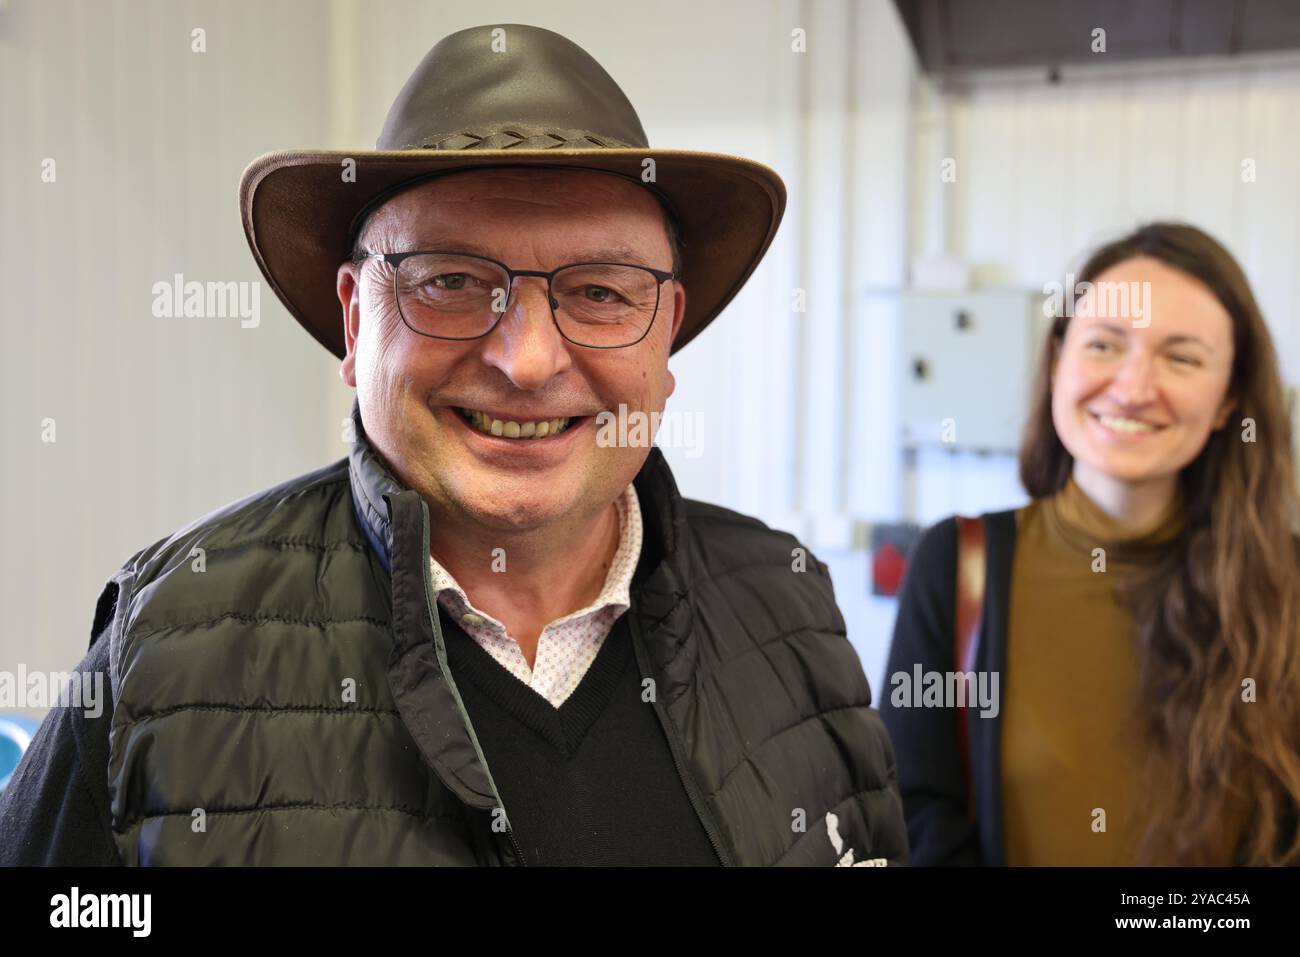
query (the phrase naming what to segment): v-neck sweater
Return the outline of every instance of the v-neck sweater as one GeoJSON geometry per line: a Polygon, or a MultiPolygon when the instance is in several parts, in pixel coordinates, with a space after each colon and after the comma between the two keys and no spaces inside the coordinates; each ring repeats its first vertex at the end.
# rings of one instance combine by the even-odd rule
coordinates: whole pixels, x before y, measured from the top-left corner
{"type": "Polygon", "coordinates": [[[510,672],[464,632],[444,609],[439,609],[450,667],[504,808],[504,816],[527,863],[557,866],[588,865],[718,865],[719,859],[685,791],[663,731],[636,668],[627,616],[620,616],[578,686],[558,709],[510,672]]]}

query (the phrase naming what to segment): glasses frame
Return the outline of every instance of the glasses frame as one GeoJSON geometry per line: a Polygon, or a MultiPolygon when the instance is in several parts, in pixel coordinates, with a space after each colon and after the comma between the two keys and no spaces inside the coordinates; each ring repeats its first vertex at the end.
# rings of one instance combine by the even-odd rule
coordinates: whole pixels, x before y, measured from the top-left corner
{"type": "Polygon", "coordinates": [[[658,310],[662,300],[661,287],[664,282],[680,278],[677,271],[666,271],[634,263],[589,261],[570,263],[551,271],[517,270],[498,260],[483,255],[452,250],[413,250],[404,252],[370,252],[358,257],[358,261],[373,259],[393,266],[393,296],[404,325],[411,331],[422,336],[449,341],[471,341],[485,337],[493,332],[507,312],[514,295],[514,282],[517,277],[535,277],[545,279],[547,284],[547,300],[555,327],[563,339],[582,348],[597,349],[615,349],[632,347],[643,341],[657,319],[658,310]],[[506,308],[499,312],[495,321],[481,334],[469,337],[441,336],[416,329],[406,318],[402,310],[397,281],[400,265],[404,260],[421,255],[437,255],[462,257],[490,263],[499,267],[507,274],[507,287],[506,308]],[[557,273],[576,266],[607,265],[640,269],[656,277],[656,305],[650,322],[640,336],[631,343],[610,346],[592,345],[574,340],[565,333],[558,320],[557,312],[558,304],[553,294],[552,281],[557,273]]]}

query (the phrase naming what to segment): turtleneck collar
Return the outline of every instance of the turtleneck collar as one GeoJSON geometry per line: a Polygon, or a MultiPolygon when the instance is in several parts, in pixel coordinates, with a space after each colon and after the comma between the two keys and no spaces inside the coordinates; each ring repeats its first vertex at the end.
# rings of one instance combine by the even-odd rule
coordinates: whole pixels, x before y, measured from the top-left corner
{"type": "Polygon", "coordinates": [[[1155,518],[1141,527],[1130,527],[1106,513],[1071,477],[1060,491],[1046,500],[1044,512],[1052,527],[1072,546],[1087,552],[1102,546],[1113,556],[1138,557],[1159,550],[1178,537],[1184,522],[1184,504],[1180,486],[1175,486],[1174,496],[1155,518]]]}

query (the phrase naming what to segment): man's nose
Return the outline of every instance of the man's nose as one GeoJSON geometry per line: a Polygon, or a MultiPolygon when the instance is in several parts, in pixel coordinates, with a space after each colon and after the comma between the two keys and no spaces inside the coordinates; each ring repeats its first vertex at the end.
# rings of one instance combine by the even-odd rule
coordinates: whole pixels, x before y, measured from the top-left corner
{"type": "Polygon", "coordinates": [[[1154,401],[1157,397],[1155,361],[1152,356],[1143,350],[1134,350],[1127,355],[1117,370],[1109,391],[1115,399],[1126,406],[1140,406],[1154,401]]]}
{"type": "Polygon", "coordinates": [[[510,291],[506,311],[495,328],[486,338],[482,353],[483,360],[502,371],[518,389],[529,391],[538,390],[552,378],[571,366],[571,358],[567,342],[560,333],[553,318],[545,279],[536,277],[518,277],[510,291]]]}

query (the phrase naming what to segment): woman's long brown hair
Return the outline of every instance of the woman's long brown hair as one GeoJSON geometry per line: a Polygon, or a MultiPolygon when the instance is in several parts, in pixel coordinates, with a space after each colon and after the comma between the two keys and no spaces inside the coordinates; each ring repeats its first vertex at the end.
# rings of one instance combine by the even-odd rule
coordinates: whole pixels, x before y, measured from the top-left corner
{"type": "MultiPolygon", "coordinates": [[[[1228,393],[1236,403],[1225,427],[1213,432],[1201,452],[1180,474],[1185,506],[1183,531],[1161,559],[1125,588],[1121,596],[1135,616],[1140,665],[1138,706],[1146,724],[1148,792],[1154,804],[1151,824],[1137,853],[1140,861],[1190,864],[1291,863],[1300,861],[1300,554],[1296,533],[1300,513],[1286,401],[1274,346],[1244,272],[1221,244],[1194,226],[1155,222],[1095,251],[1076,279],[1088,283],[1116,264],[1140,256],[1152,257],[1198,280],[1216,296],[1233,321],[1234,359],[1228,393]],[[1254,442],[1246,441],[1253,420],[1254,442]]],[[[1070,318],[1058,315],[1043,347],[1020,459],[1021,481],[1034,499],[1058,493],[1072,473],[1073,458],[1060,441],[1051,416],[1051,379],[1070,318]]]]}

